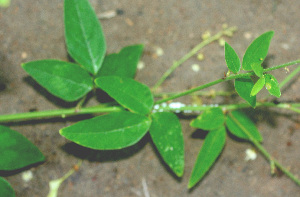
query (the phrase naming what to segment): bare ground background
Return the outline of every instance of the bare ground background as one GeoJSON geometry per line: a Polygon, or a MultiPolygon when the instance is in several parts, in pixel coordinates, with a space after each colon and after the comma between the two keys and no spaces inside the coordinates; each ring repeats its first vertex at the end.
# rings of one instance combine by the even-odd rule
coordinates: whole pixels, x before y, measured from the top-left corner
{"type": "MultiPolygon", "coordinates": [[[[189,126],[190,118],[184,117],[181,121],[185,138],[186,156],[185,174],[182,179],[175,178],[159,158],[147,134],[138,145],[119,151],[94,151],[72,144],[59,135],[58,130],[73,123],[76,119],[55,119],[6,124],[29,138],[48,157],[44,164],[30,169],[33,173],[33,179],[29,182],[23,182],[21,173],[6,177],[16,191],[17,196],[32,197],[46,196],[49,190],[48,184],[50,180],[59,178],[81,159],[90,154],[92,156],[84,160],[80,170],[63,183],[59,191],[59,196],[106,196],[144,196],[142,182],[146,182],[151,197],[172,196],[229,196],[233,197],[274,196],[300,196],[300,188],[285,176],[271,177],[268,163],[260,154],[256,160],[247,162],[244,159],[246,149],[252,146],[247,143],[235,141],[228,137],[225,148],[218,160],[206,177],[191,192],[187,188],[188,179],[200,148],[203,141],[194,129],[189,126]]],[[[116,9],[119,15],[107,20],[101,20],[107,41],[108,53],[117,52],[126,45],[142,43],[146,45],[142,60],[146,67],[138,71],[136,79],[152,87],[169,66],[201,41],[201,34],[208,30],[213,34],[221,30],[222,24],[226,23],[230,26],[237,26],[238,30],[233,37],[225,39],[238,53],[241,58],[246,48],[255,37],[266,31],[275,30],[275,35],[271,44],[266,66],[271,66],[299,59],[300,49],[300,22],[300,1],[262,0],[238,1],[197,0],[139,1],[135,0],[117,1],[91,0],[97,14],[116,9]],[[165,52],[162,56],[155,55],[158,46],[165,52]]],[[[53,58],[67,61],[68,57],[64,41],[63,18],[63,1],[59,0],[46,1],[22,0],[12,0],[11,6],[5,9],[0,8],[0,114],[53,109],[68,106],[53,97],[31,80],[19,64],[23,62],[40,59],[53,58]]],[[[299,118],[296,114],[281,110],[267,109],[247,110],[247,112],[255,121],[264,138],[263,144],[270,153],[294,173],[300,176],[300,140],[299,118]]],[[[162,86],[162,91],[168,92],[184,90],[220,78],[227,71],[224,59],[224,50],[216,42],[202,49],[205,59],[200,62],[195,56],[182,65],[162,86]],[[200,65],[200,72],[194,72],[190,66],[196,63],[200,65]]],[[[299,76],[285,88],[279,101],[299,101],[299,76]]],[[[205,104],[231,102],[239,102],[237,98],[227,99],[219,98],[217,99],[202,99],[205,104]]],[[[232,82],[211,88],[217,90],[232,90],[232,82]]],[[[287,74],[283,69],[272,73],[281,81],[287,74]]],[[[192,101],[189,96],[178,100],[188,104],[192,101]]],[[[264,97],[265,91],[257,99],[264,97]]],[[[95,101],[93,100],[88,104],[92,105],[95,101]]],[[[290,67],[291,71],[296,67],[290,67]]]]}

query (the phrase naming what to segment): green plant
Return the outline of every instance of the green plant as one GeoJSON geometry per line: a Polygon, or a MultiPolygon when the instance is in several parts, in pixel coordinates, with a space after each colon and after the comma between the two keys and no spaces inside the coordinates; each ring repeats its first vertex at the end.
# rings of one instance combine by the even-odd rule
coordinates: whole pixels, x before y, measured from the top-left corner
{"type": "MultiPolygon", "coordinates": [[[[106,46],[103,32],[96,16],[87,0],[65,0],[64,11],[65,33],[67,49],[70,55],[78,64],[70,63],[57,60],[40,60],[26,63],[22,65],[25,71],[41,85],[54,95],[68,102],[78,102],[75,108],[15,114],[0,115],[0,122],[8,122],[18,120],[58,116],[63,117],[81,114],[90,114],[107,113],[102,115],[76,123],[59,131],[62,136],[82,146],[99,150],[108,150],[121,149],[137,143],[148,131],[158,151],[167,165],[180,178],[184,172],[184,142],[181,126],[178,118],[174,113],[180,112],[203,111],[200,115],[191,122],[191,126],[208,132],[193,169],[188,185],[191,189],[212,166],[224,147],[226,135],[226,127],[232,135],[250,142],[263,154],[270,163],[280,169],[296,183],[300,186],[300,181],[269,154],[261,145],[262,137],[253,122],[243,113],[237,109],[252,107],[275,107],[289,109],[299,113],[299,104],[276,103],[270,102],[256,102],[256,95],[264,85],[272,96],[280,97],[280,87],[298,72],[299,68],[294,71],[283,83],[279,84],[274,76],[269,73],[270,71],[300,63],[298,60],[266,69],[261,66],[267,54],[274,31],[266,32],[253,41],[246,51],[241,64],[239,58],[232,47],[225,42],[225,60],[229,71],[225,77],[183,92],[178,93],[159,100],[154,99],[154,91],[175,68],[198,51],[201,47],[210,42],[206,40],[186,56],[172,66],[171,70],[167,71],[152,90],[145,85],[133,79],[136,71],[138,62],[143,50],[143,45],[136,45],[125,47],[117,54],[112,54],[105,56],[106,46]],[[229,80],[234,80],[235,90],[247,103],[205,106],[185,105],[178,102],[166,103],[178,98],[229,80]],[[86,100],[86,94],[100,88],[116,101],[91,107],[82,107],[86,100]],[[254,83],[251,77],[256,75],[259,79],[254,83]],[[249,73],[241,73],[241,68],[249,73]]],[[[7,127],[0,126],[0,170],[9,171],[22,168],[35,163],[45,161],[44,157],[36,147],[21,135],[7,127]]],[[[0,191],[6,192],[8,196],[13,196],[13,190],[4,179],[0,178],[0,191]]],[[[231,35],[235,28],[225,28],[220,35],[210,38],[211,42],[223,35],[231,35]]]]}

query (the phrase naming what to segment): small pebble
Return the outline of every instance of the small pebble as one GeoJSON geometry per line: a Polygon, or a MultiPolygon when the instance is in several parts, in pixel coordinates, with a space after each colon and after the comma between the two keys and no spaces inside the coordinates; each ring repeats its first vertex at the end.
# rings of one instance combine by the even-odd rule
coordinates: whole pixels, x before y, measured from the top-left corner
{"type": "Polygon", "coordinates": [[[22,173],[22,178],[24,182],[29,182],[33,177],[32,171],[29,170],[22,173]]]}
{"type": "Polygon", "coordinates": [[[244,37],[248,40],[252,38],[252,33],[248,32],[245,32],[244,35],[244,37]]]}
{"type": "Polygon", "coordinates": [[[28,56],[26,52],[22,52],[21,54],[21,58],[24,59],[26,59],[28,56]]]}
{"type": "Polygon", "coordinates": [[[128,24],[126,25],[133,26],[134,25],[133,21],[131,19],[127,18],[126,17],[125,22],[128,24]]]}
{"type": "Polygon", "coordinates": [[[109,19],[114,17],[118,14],[117,13],[115,10],[109,10],[111,11],[107,11],[100,14],[98,16],[99,19],[109,19]]]}
{"type": "Polygon", "coordinates": [[[159,57],[163,55],[164,53],[163,49],[159,47],[156,47],[155,50],[156,55],[159,57]]]}
{"type": "Polygon", "coordinates": [[[245,159],[245,161],[254,160],[258,157],[257,156],[256,152],[252,149],[246,149],[245,154],[246,154],[245,159]]]}
{"type": "Polygon", "coordinates": [[[281,44],[281,47],[286,50],[287,50],[291,47],[286,43],[282,43],[284,44],[281,44]]]}
{"type": "Polygon", "coordinates": [[[191,67],[194,72],[199,72],[200,70],[200,66],[197,64],[193,64],[191,67]]]}
{"type": "Polygon", "coordinates": [[[142,70],[145,66],[145,63],[143,61],[139,61],[137,67],[138,70],[142,70]]]}

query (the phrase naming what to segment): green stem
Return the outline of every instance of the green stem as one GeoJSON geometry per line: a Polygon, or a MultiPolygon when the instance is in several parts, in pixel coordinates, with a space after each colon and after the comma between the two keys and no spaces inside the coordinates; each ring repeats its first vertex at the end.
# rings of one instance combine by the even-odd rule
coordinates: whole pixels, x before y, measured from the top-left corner
{"type": "Polygon", "coordinates": [[[98,113],[105,113],[121,111],[123,108],[116,106],[111,106],[107,107],[106,105],[97,105],[99,106],[94,106],[90,107],[82,108],[79,110],[75,107],[76,108],[66,109],[51,110],[43,111],[31,112],[23,113],[0,115],[0,122],[5,122],[17,120],[23,120],[30,119],[43,118],[48,117],[46,118],[53,117],[60,117],[64,118],[69,115],[91,114],[98,113]]]}
{"type": "MultiPolygon", "coordinates": [[[[225,111],[238,110],[236,109],[250,108],[251,106],[247,103],[232,104],[222,105],[215,104],[205,105],[185,105],[181,103],[169,104],[170,105],[162,103],[164,104],[154,106],[154,111],[163,111],[182,112],[190,113],[193,112],[198,112],[206,110],[212,108],[217,108],[215,107],[221,108],[225,111]]],[[[277,104],[270,102],[257,102],[256,108],[257,107],[273,107],[291,110],[294,111],[295,107],[294,104],[297,105],[296,106],[300,104],[300,103],[293,103],[293,104],[285,103],[281,103],[277,104]]]]}
{"type": "Polygon", "coordinates": [[[163,75],[157,82],[153,87],[152,89],[153,93],[166,79],[174,70],[187,60],[193,56],[201,49],[205,46],[216,40],[217,40],[227,32],[232,32],[236,31],[237,28],[235,27],[229,27],[231,28],[227,28],[219,32],[213,36],[208,38],[204,40],[193,48],[191,51],[186,54],[180,59],[179,60],[174,62],[173,64],[163,75]]]}
{"type": "MultiPolygon", "coordinates": [[[[191,95],[202,96],[212,97],[219,96],[230,96],[236,93],[235,92],[235,91],[230,92],[226,91],[198,91],[200,92],[196,92],[193,94],[191,95]]],[[[179,92],[168,92],[164,93],[154,93],[153,96],[156,97],[160,97],[171,96],[181,93],[179,92]]]]}
{"type": "MultiPolygon", "coordinates": [[[[218,84],[222,82],[231,80],[248,76],[252,76],[256,74],[253,72],[247,72],[249,73],[239,74],[235,75],[220,79],[214,81],[197,87],[180,93],[172,96],[168,98],[162,99],[155,102],[157,104],[158,104],[184,96],[195,92],[212,86],[218,84]]],[[[267,72],[275,70],[280,68],[289,66],[294,65],[300,63],[300,59],[295,61],[290,62],[280,65],[272,67],[273,68],[264,69],[263,72],[267,72]]]]}
{"type": "MultiPolygon", "coordinates": [[[[0,122],[9,122],[19,120],[34,119],[41,118],[60,117],[64,118],[67,116],[72,116],[81,114],[97,114],[102,113],[117,112],[125,109],[118,106],[99,105],[97,106],[82,108],[79,111],[75,108],[68,109],[50,110],[38,112],[31,112],[14,114],[0,115],[0,122]]],[[[169,105],[165,104],[158,105],[154,106],[154,111],[158,111],[187,112],[199,112],[210,108],[219,107],[226,111],[252,107],[247,103],[239,103],[241,104],[236,104],[220,105],[216,104],[208,105],[190,105],[177,107],[175,108],[169,105]]],[[[261,103],[258,102],[256,106],[259,107],[275,107],[279,108],[288,109],[300,113],[300,109],[295,108],[300,106],[300,103],[293,103],[291,104],[287,103],[283,103],[275,104],[271,102],[267,102],[261,103]]]]}
{"type": "MultiPolygon", "coordinates": [[[[115,112],[123,110],[123,108],[119,106],[103,105],[99,105],[95,106],[78,109],[78,108],[65,109],[51,110],[36,112],[31,112],[14,114],[0,115],[0,122],[6,122],[18,120],[34,119],[39,118],[60,117],[64,118],[69,115],[91,114],[100,113],[104,113],[115,112]]],[[[159,100],[154,103],[159,104],[183,96],[187,95],[222,82],[242,77],[255,75],[253,71],[248,73],[235,75],[227,77],[223,79],[219,79],[215,81],[209,83],[189,90],[176,94],[168,98],[159,100]]],[[[276,105],[273,103],[257,103],[257,106],[264,106],[284,108],[292,110],[300,114],[300,110],[296,107],[299,107],[300,105],[296,103],[297,104],[282,104],[276,105]]],[[[284,67],[300,63],[300,59],[295,61],[273,67],[274,68],[264,69],[264,72],[275,70],[284,67]]],[[[245,102],[244,104],[239,104],[219,106],[220,107],[226,107],[228,110],[240,108],[249,107],[245,102]]],[[[179,110],[195,110],[195,111],[207,109],[207,107],[213,107],[211,106],[202,107],[204,106],[192,109],[190,107],[185,109],[183,108],[179,110]]],[[[170,109],[168,110],[175,111],[180,109],[170,109]]]]}
{"type": "Polygon", "coordinates": [[[273,158],[272,157],[267,151],[256,139],[252,137],[251,133],[239,122],[230,112],[229,115],[232,119],[243,131],[248,137],[249,139],[255,146],[264,156],[272,165],[272,163],[274,164],[285,174],[298,185],[300,186],[300,180],[295,176],[288,170],[275,159],[273,158]]]}

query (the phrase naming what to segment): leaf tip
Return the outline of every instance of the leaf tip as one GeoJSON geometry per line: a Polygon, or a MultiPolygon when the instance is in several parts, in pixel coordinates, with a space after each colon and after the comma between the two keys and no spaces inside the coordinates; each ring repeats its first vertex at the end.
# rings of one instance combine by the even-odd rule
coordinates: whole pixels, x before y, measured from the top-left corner
{"type": "Polygon", "coordinates": [[[198,182],[195,182],[190,180],[187,187],[189,190],[193,188],[196,184],[198,182]]]}
{"type": "Polygon", "coordinates": [[[62,136],[64,136],[64,129],[63,128],[59,130],[59,134],[62,136]]]}

